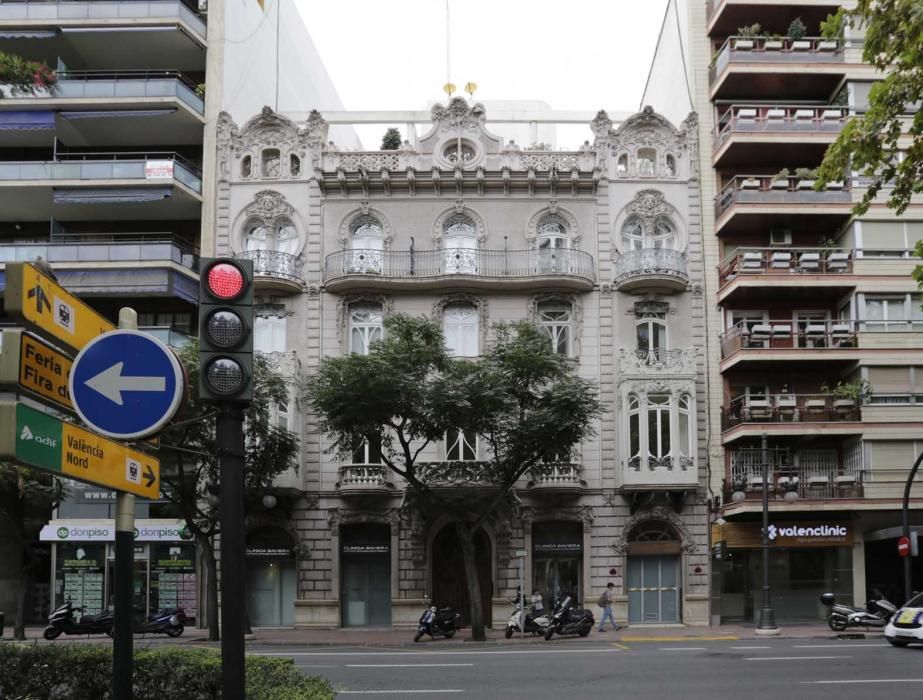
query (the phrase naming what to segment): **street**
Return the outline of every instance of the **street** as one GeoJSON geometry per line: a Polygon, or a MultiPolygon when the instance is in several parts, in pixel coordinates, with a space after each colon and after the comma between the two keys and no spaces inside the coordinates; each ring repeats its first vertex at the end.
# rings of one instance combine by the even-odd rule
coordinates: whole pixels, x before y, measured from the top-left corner
{"type": "Polygon", "coordinates": [[[248,646],[248,653],[290,657],[305,674],[326,676],[342,697],[370,695],[400,698],[419,694],[476,698],[480,700],[518,698],[644,698],[698,700],[721,698],[747,698],[753,700],[847,699],[889,696],[912,698],[923,694],[923,648],[896,649],[881,640],[844,640],[802,639],[662,642],[618,642],[615,638],[610,642],[574,644],[566,640],[509,648],[490,646],[481,649],[425,643],[418,648],[372,649],[365,647],[305,648],[248,646]]]}

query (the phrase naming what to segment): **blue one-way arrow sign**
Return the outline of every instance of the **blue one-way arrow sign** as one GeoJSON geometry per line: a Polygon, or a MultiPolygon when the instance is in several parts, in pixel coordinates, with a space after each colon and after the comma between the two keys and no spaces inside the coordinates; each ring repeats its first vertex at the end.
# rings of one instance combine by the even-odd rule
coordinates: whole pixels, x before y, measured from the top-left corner
{"type": "Polygon", "coordinates": [[[101,434],[118,439],[142,438],[158,432],[175,414],[182,399],[184,388],[184,375],[179,362],[172,350],[156,338],[135,330],[115,330],[100,335],[85,346],[75,358],[69,380],[70,393],[76,412],[87,425],[101,434]]]}

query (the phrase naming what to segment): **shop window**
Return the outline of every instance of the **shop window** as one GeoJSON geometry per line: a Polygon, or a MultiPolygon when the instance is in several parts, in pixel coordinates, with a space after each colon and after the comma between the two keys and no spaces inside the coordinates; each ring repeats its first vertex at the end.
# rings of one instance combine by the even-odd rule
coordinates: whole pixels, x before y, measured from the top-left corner
{"type": "Polygon", "coordinates": [[[242,158],[241,163],[241,178],[250,178],[252,173],[252,157],[248,155],[242,158]]]}
{"type": "Polygon", "coordinates": [[[537,590],[541,593],[546,610],[551,610],[555,601],[567,595],[578,595],[582,591],[583,529],[581,524],[568,521],[547,521],[532,524],[532,590],[537,590]]]}
{"type": "Polygon", "coordinates": [[[264,149],[261,155],[261,173],[264,178],[276,178],[280,177],[281,161],[281,155],[279,149],[264,149]]]}
{"type": "Polygon", "coordinates": [[[299,157],[294,154],[290,154],[289,171],[289,176],[295,177],[299,176],[301,171],[301,161],[299,157]]]}
{"type": "Polygon", "coordinates": [[[445,443],[446,461],[476,461],[478,454],[478,441],[477,436],[466,435],[464,431],[456,430],[449,430],[446,434],[445,443]]]}
{"type": "Polygon", "coordinates": [[[197,613],[197,583],[195,569],[195,545],[181,542],[151,544],[150,576],[151,580],[150,601],[150,611],[166,609],[181,607],[190,621],[194,621],[197,613]]]}
{"type": "Polygon", "coordinates": [[[443,315],[443,330],[445,343],[448,354],[458,357],[477,357],[479,350],[479,318],[477,308],[468,305],[446,306],[443,315]]]}
{"type": "Polygon", "coordinates": [[[55,595],[55,607],[60,606],[69,600],[74,607],[80,607],[86,615],[97,614],[106,609],[104,593],[106,558],[106,545],[86,542],[57,543],[55,595]]]}
{"type": "Polygon", "coordinates": [[[350,306],[349,317],[349,352],[353,354],[368,355],[373,342],[382,340],[383,332],[383,312],[380,305],[365,304],[350,306]]]}
{"type": "Polygon", "coordinates": [[[550,303],[540,305],[538,310],[539,326],[550,339],[552,351],[565,356],[569,356],[571,351],[571,331],[572,313],[570,304],[557,304],[550,303]]]}

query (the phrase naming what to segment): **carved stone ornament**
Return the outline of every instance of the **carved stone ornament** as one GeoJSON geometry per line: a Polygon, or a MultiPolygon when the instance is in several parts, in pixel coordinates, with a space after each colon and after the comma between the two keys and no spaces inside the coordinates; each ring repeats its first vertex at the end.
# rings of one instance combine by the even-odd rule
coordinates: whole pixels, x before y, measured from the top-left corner
{"type": "Polygon", "coordinates": [[[591,123],[590,127],[595,137],[597,142],[608,140],[612,127],[613,122],[609,118],[606,111],[600,110],[591,123]]]}
{"type": "Polygon", "coordinates": [[[479,353],[483,352],[488,334],[489,324],[489,301],[484,297],[475,295],[465,292],[459,292],[442,296],[432,305],[432,318],[441,324],[444,312],[447,307],[455,305],[466,305],[473,306],[477,310],[479,321],[478,333],[479,347],[479,353]]]}
{"type": "Polygon", "coordinates": [[[605,295],[611,295],[613,291],[613,283],[610,281],[605,281],[600,283],[600,294],[605,295]]]}
{"type": "Polygon", "coordinates": [[[617,177],[657,177],[674,179],[679,176],[679,159],[691,156],[688,150],[688,135],[686,129],[677,129],[665,118],[654,111],[652,107],[646,106],[642,111],[632,116],[609,134],[609,139],[612,155],[617,158],[627,156],[627,168],[616,172],[617,177]],[[645,171],[640,168],[638,149],[653,148],[658,155],[653,171],[645,171]],[[676,159],[672,174],[667,167],[667,154],[676,159]]]}
{"type": "Polygon", "coordinates": [[[699,150],[698,127],[698,118],[696,112],[691,112],[681,124],[680,132],[684,135],[688,153],[690,176],[691,179],[697,179],[699,175],[699,150]]]}
{"type": "Polygon", "coordinates": [[[462,200],[457,200],[454,206],[442,212],[436,219],[433,224],[432,233],[432,239],[435,250],[443,248],[445,223],[453,216],[464,215],[475,225],[478,248],[482,248],[487,239],[487,233],[486,224],[483,218],[478,213],[466,206],[462,200]]]}
{"type": "Polygon", "coordinates": [[[293,217],[296,209],[288,203],[284,195],[274,190],[263,190],[254,194],[253,201],[243,210],[247,219],[259,219],[267,224],[281,217],[293,217]]]}
{"type": "Polygon", "coordinates": [[[564,224],[568,235],[568,239],[574,248],[578,248],[582,237],[577,218],[569,211],[560,207],[555,200],[551,200],[548,206],[536,212],[529,220],[526,230],[526,238],[529,248],[534,248],[538,233],[538,228],[545,218],[549,216],[556,217],[564,224]]]}
{"type": "Polygon", "coordinates": [[[613,261],[621,254],[628,252],[622,233],[626,224],[631,220],[638,223],[641,227],[645,238],[655,236],[658,223],[666,219],[672,228],[675,241],[674,249],[681,253],[685,251],[688,243],[688,235],[682,224],[682,220],[677,210],[667,201],[663,192],[657,189],[645,188],[637,192],[631,202],[619,213],[613,232],[615,239],[612,249],[613,261]]]}
{"type": "Polygon", "coordinates": [[[454,97],[445,108],[440,104],[434,105],[431,110],[431,114],[434,125],[455,130],[462,129],[478,129],[486,124],[486,114],[484,106],[479,103],[469,105],[467,101],[460,97],[454,97]]]}
{"type": "Polygon", "coordinates": [[[571,310],[572,358],[579,358],[582,350],[582,336],[584,315],[582,295],[549,292],[534,294],[529,297],[528,304],[528,318],[534,324],[539,324],[539,308],[545,304],[557,304],[569,306],[571,310]]]}
{"type": "Polygon", "coordinates": [[[306,284],[306,289],[307,293],[311,296],[317,296],[320,294],[322,287],[322,283],[318,281],[308,281],[306,284]]]}
{"type": "Polygon", "coordinates": [[[689,375],[696,373],[696,348],[690,348],[672,349],[655,353],[640,354],[635,348],[618,348],[618,355],[619,371],[621,376],[689,375]]]}
{"type": "Polygon", "coordinates": [[[360,203],[360,208],[352,211],[345,216],[340,225],[338,233],[338,239],[341,249],[349,249],[355,222],[360,216],[370,216],[375,218],[381,227],[382,249],[389,250],[393,239],[393,231],[391,223],[384,213],[377,209],[370,207],[367,201],[360,203]]]}
{"type": "Polygon", "coordinates": [[[611,546],[616,553],[623,555],[627,553],[629,541],[628,537],[637,526],[646,522],[657,521],[668,523],[674,530],[681,541],[682,552],[689,554],[698,553],[699,546],[683,520],[674,511],[658,505],[651,508],[637,511],[626,521],[620,535],[616,537],[615,541],[611,546]]]}
{"type": "Polygon", "coordinates": [[[339,346],[343,354],[348,353],[349,340],[349,312],[351,307],[362,304],[377,305],[382,309],[383,318],[393,315],[394,311],[393,297],[385,294],[371,292],[339,296],[337,310],[337,334],[339,346]]]}

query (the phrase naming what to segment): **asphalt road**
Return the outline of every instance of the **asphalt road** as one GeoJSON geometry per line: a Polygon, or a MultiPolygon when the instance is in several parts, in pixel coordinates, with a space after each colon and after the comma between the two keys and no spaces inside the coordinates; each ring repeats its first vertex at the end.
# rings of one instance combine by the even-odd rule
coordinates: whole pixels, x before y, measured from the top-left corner
{"type": "Polygon", "coordinates": [[[305,674],[321,675],[333,683],[341,698],[363,697],[406,698],[421,696],[491,699],[553,699],[602,698],[672,700],[722,700],[726,698],[749,700],[833,700],[923,697],[923,647],[893,648],[882,640],[763,639],[742,641],[636,642],[617,643],[614,639],[607,643],[538,642],[513,648],[498,646],[479,648],[440,645],[439,641],[423,643],[418,647],[394,649],[248,646],[248,653],[290,657],[305,674]]]}

